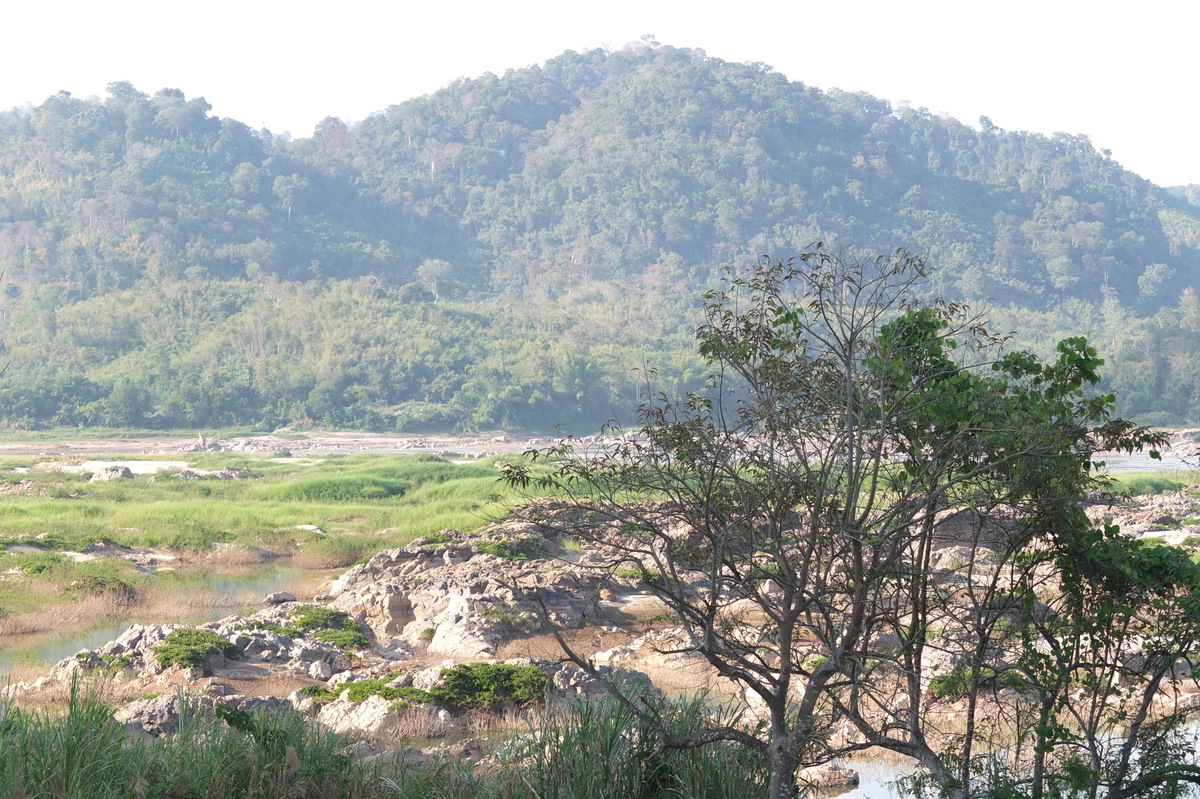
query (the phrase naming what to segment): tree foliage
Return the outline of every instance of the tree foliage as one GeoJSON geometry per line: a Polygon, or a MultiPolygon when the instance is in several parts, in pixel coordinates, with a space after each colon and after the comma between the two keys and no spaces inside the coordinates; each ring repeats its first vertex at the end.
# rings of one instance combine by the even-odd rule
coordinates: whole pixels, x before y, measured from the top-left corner
{"type": "Polygon", "coordinates": [[[596,446],[563,445],[533,455],[554,465],[548,473],[513,465],[510,484],[553,489],[565,498],[561,511],[537,521],[602,545],[610,572],[633,568],[683,625],[679,652],[693,651],[751,699],[766,723],[757,728],[725,727],[679,737],[660,724],[665,746],[685,748],[731,739],[760,752],[771,765],[773,797],[792,796],[796,768],[865,749],[885,749],[913,758],[930,784],[950,796],[1021,795],[1131,795],[1139,768],[1156,787],[1187,777],[1189,767],[1151,753],[1180,753],[1168,739],[1175,727],[1159,701],[1164,679],[1197,639],[1189,592],[1200,573],[1183,552],[1128,541],[1111,528],[1094,529],[1079,504],[1096,485],[1094,451],[1160,445],[1162,437],[1113,416],[1113,396],[1091,392],[1103,362],[1083,338],[1065,339],[1049,362],[1005,347],[959,305],[921,301],[916,288],[925,278],[924,262],[902,251],[873,260],[846,258],[818,248],[789,263],[768,262],[707,295],[707,320],[698,333],[699,349],[713,372],[707,390],[643,403],[637,426],[596,446]],[[952,712],[964,711],[965,729],[951,729],[952,712]],[[1133,731],[1125,750],[1115,742],[1121,729],[1133,731]]]}

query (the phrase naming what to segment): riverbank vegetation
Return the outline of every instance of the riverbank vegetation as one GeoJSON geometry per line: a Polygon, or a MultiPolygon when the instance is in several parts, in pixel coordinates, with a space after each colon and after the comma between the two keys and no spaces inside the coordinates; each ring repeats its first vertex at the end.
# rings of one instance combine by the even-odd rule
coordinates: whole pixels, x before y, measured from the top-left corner
{"type": "Polygon", "coordinates": [[[188,455],[187,470],[173,464],[179,456],[160,456],[173,467],[160,473],[94,482],[79,464],[9,457],[0,464],[0,627],[7,634],[70,626],[72,619],[99,621],[144,614],[161,621],[170,620],[172,611],[185,614],[189,599],[210,603],[213,575],[252,575],[258,570],[285,567],[321,576],[387,548],[403,546],[417,537],[446,529],[471,531],[499,513],[506,498],[495,467],[479,464],[456,464],[435,456],[350,455],[318,459],[273,458],[217,453],[188,455]]]}
{"type": "MultiPolygon", "coordinates": [[[[81,686],[75,686],[63,713],[29,711],[0,698],[0,784],[12,799],[107,799],[126,796],[193,799],[253,796],[262,799],[525,799],[623,799],[627,797],[691,799],[758,799],[764,795],[762,765],[744,749],[719,745],[686,752],[660,749],[654,732],[617,703],[604,699],[529,711],[522,732],[497,745],[497,751],[478,765],[446,755],[425,756],[402,748],[368,759],[360,756],[363,748],[352,739],[322,730],[294,710],[253,714],[237,711],[220,713],[190,712],[186,701],[176,733],[162,737],[130,736],[107,707],[81,686]]],[[[699,700],[667,701],[645,697],[667,723],[684,733],[731,716],[699,700]]]]}

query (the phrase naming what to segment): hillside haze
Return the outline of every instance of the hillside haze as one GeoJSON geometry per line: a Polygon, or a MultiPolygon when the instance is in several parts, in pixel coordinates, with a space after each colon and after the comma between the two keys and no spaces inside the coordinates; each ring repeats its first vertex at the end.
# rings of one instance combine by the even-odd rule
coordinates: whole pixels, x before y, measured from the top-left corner
{"type": "Polygon", "coordinates": [[[726,267],[748,268],[765,254],[786,259],[819,241],[873,255],[902,247],[925,254],[934,269],[928,293],[988,309],[999,330],[1019,330],[1018,343],[1043,349],[1061,335],[1089,334],[1100,348],[1125,413],[1164,423],[1190,419],[1200,397],[1200,372],[1191,355],[1200,345],[1200,215],[1193,186],[1166,190],[1133,175],[1081,137],[1005,131],[981,118],[980,129],[918,109],[897,108],[866,94],[819,90],[787,79],[765,66],[728,63],[691,50],[645,46],[616,51],[568,52],[534,68],[464,80],[351,126],[327,118],[308,140],[287,141],[233,120],[213,118],[206,102],[169,88],[151,95],[117,82],[101,102],[57,95],[31,111],[0,114],[0,361],[10,364],[0,383],[0,418],[9,425],[195,426],[317,424],[407,430],[495,427],[588,431],[612,416],[630,421],[641,392],[696,387],[705,373],[692,344],[702,293],[726,267]]]}

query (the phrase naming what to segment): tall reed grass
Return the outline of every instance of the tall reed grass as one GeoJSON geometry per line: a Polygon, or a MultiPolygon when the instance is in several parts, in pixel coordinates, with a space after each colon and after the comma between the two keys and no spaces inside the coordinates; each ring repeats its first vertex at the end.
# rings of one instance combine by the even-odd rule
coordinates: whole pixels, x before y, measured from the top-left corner
{"type": "MultiPolygon", "coordinates": [[[[658,735],[618,702],[605,698],[594,701],[552,705],[531,727],[528,734],[513,739],[501,755],[529,790],[529,795],[543,799],[754,799],[766,796],[766,762],[748,748],[725,742],[688,750],[662,750],[658,735]]],[[[707,703],[703,698],[663,699],[646,694],[637,700],[662,718],[677,735],[692,732],[714,724],[736,726],[742,721],[737,713],[707,703]]]]}
{"type": "Polygon", "coordinates": [[[24,710],[0,699],[0,794],[13,799],[117,799],[121,797],[210,797],[313,798],[390,796],[380,777],[351,758],[351,741],[322,731],[292,711],[257,716],[249,731],[233,729],[209,714],[199,713],[185,701],[177,733],[159,738],[127,734],[124,726],[113,719],[110,709],[76,683],[63,714],[24,710]]]}
{"type": "MultiPolygon", "coordinates": [[[[502,747],[499,768],[473,768],[466,762],[441,759],[414,761],[400,750],[367,763],[355,758],[353,740],[323,731],[295,711],[255,715],[227,714],[229,724],[208,713],[196,712],[185,699],[177,732],[158,738],[128,734],[103,703],[76,683],[62,715],[25,710],[0,698],[0,795],[14,799],[117,799],[126,797],[176,799],[251,797],[258,799],[614,799],[758,799],[766,794],[764,764],[745,748],[719,744],[688,751],[660,750],[653,733],[612,700],[570,703],[529,719],[529,731],[502,747]]],[[[647,698],[678,732],[689,731],[715,721],[738,723],[738,719],[697,700],[666,701],[647,698]]]]}

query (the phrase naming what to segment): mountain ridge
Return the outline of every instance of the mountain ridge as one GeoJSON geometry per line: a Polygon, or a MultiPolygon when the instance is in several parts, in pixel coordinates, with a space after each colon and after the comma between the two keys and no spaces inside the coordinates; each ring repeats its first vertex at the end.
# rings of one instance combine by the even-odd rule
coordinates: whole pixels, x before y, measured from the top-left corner
{"type": "MultiPolygon", "coordinates": [[[[29,112],[0,114],[0,338],[12,367],[0,391],[0,416],[10,423],[117,422],[158,425],[308,419],[386,429],[505,424],[537,428],[560,420],[595,425],[619,411],[628,417],[639,390],[627,368],[662,355],[659,377],[671,386],[695,385],[702,373],[690,351],[699,295],[728,266],[749,266],[764,254],[786,258],[820,241],[873,254],[903,247],[924,254],[937,268],[929,293],[997,308],[1002,322],[1049,329],[1070,318],[1098,331],[1121,324],[1133,339],[1183,313],[1200,265],[1200,211],[1186,187],[1164,190],[1121,168],[1084,137],[1004,131],[983,118],[979,128],[862,94],[814,89],[761,65],[728,63],[694,50],[645,45],[618,51],[567,52],[535,67],[460,81],[351,125],[326,118],[309,138],[288,141],[209,114],[207,102],[170,89],[148,96],[126,83],[114,83],[101,103],[58,95],[29,112]],[[324,303],[365,303],[380,329],[392,314],[407,313],[406,335],[398,337],[322,321],[320,334],[302,332],[270,310],[271,303],[315,310],[324,303]],[[445,315],[463,315],[476,340],[453,346],[445,315]],[[254,352],[230,340],[229,321],[256,331],[254,352]],[[73,325],[109,326],[94,345],[73,325]],[[180,380],[207,397],[180,401],[180,380]],[[206,346],[236,355],[196,361],[206,346]],[[443,341],[417,356],[411,341],[443,341]],[[122,398],[137,400],[131,413],[116,413],[122,398]],[[269,363],[269,353],[289,359],[288,369],[269,363]]],[[[1183,363],[1134,362],[1138,346],[1114,336],[1114,365],[1127,375],[1149,368],[1161,387],[1188,372],[1183,363]]],[[[1138,412],[1187,415],[1196,378],[1177,391],[1145,390],[1138,412]]],[[[1180,349],[1192,331],[1171,321],[1180,349]]]]}

